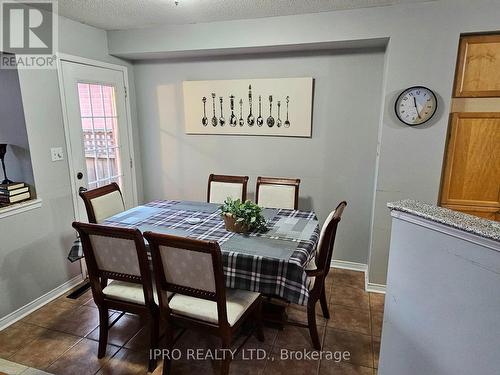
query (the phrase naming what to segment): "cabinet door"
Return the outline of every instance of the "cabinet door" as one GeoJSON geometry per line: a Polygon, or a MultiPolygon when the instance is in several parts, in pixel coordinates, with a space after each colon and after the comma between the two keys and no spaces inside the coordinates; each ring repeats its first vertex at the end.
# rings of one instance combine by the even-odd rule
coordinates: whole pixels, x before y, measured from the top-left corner
{"type": "Polygon", "coordinates": [[[451,118],[450,136],[446,156],[446,160],[443,178],[443,186],[441,194],[441,205],[450,205],[500,208],[500,113],[454,113],[451,118]]]}
{"type": "Polygon", "coordinates": [[[455,97],[500,97],[500,35],[482,35],[480,36],[474,36],[462,37],[460,42],[455,85],[455,97]]]}

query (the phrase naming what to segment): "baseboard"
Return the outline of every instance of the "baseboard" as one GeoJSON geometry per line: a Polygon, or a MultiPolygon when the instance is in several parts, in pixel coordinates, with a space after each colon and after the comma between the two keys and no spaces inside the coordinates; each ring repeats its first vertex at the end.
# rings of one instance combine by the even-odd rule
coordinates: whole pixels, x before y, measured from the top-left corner
{"type": "Polygon", "coordinates": [[[378,293],[386,294],[386,285],[373,283],[367,282],[365,288],[367,292],[378,293]]]}
{"type": "Polygon", "coordinates": [[[357,271],[365,272],[366,274],[367,269],[367,265],[365,264],[359,263],[340,260],[332,260],[331,263],[331,267],[350,270],[357,271]]]}
{"type": "Polygon", "coordinates": [[[5,316],[0,319],[0,330],[2,330],[39,308],[65,293],[83,281],[82,275],[78,275],[63,284],[39,297],[33,301],[5,316]]]}
{"type": "Polygon", "coordinates": [[[368,280],[368,266],[365,264],[353,262],[338,260],[332,260],[331,267],[350,270],[364,272],[365,276],[365,290],[368,292],[377,293],[381,293],[385,294],[386,290],[386,285],[381,284],[371,283],[368,280]]]}

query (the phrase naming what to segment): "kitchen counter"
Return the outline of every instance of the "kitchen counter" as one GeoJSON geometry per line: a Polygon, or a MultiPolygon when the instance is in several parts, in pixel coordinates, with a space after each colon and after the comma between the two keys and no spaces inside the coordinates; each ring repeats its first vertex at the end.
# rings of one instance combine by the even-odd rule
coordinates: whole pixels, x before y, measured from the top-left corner
{"type": "Polygon", "coordinates": [[[477,235],[492,240],[500,241],[500,223],[484,219],[448,209],[428,204],[413,200],[402,200],[395,202],[391,202],[386,205],[393,211],[398,211],[412,214],[432,221],[477,235]]]}

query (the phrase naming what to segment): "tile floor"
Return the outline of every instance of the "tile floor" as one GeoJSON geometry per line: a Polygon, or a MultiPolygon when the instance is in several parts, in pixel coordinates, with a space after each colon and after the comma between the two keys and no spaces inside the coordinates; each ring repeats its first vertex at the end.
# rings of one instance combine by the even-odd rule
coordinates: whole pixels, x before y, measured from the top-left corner
{"type": "MultiPolygon", "coordinates": [[[[103,359],[97,359],[98,313],[89,291],[76,300],[60,297],[0,332],[0,374],[79,374],[147,374],[148,332],[140,318],[133,315],[123,315],[110,330],[107,353],[103,359]],[[17,369],[13,369],[14,364],[18,364],[17,369]]],[[[312,350],[308,330],[288,325],[282,330],[265,327],[265,343],[260,343],[252,336],[245,342],[248,335],[241,334],[235,341],[234,348],[242,345],[243,349],[264,349],[267,355],[265,359],[243,360],[242,353],[231,363],[231,374],[260,374],[264,375],[279,374],[322,374],[376,375],[384,305],[384,295],[364,292],[364,273],[332,268],[327,281],[327,294],[329,301],[331,318],[327,321],[322,317],[318,303],[318,327],[324,351],[350,351],[350,360],[337,363],[333,360],[293,359],[283,360],[280,355],[282,349],[295,350],[312,350]]],[[[218,360],[176,360],[171,370],[175,374],[218,373],[218,360]]],[[[174,345],[178,349],[195,348],[218,348],[217,341],[192,331],[185,331],[174,345]]],[[[290,306],[288,310],[289,319],[306,321],[303,307],[290,306]]],[[[153,375],[162,374],[160,362],[153,375]]],[[[110,313],[112,319],[118,317],[119,313],[110,313]]]]}

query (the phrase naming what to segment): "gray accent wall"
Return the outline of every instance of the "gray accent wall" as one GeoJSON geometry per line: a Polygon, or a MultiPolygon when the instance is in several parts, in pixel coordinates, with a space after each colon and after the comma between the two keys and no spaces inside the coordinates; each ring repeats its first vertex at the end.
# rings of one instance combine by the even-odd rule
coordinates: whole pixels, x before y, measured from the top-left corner
{"type": "MultiPolygon", "coordinates": [[[[135,65],[138,117],[140,128],[145,200],[166,199],[206,200],[207,181],[209,173],[249,175],[249,198],[253,198],[257,176],[297,177],[301,179],[299,209],[314,209],[322,222],[342,199],[349,203],[340,226],[335,258],[366,264],[368,260],[369,241],[378,129],[384,62],[384,51],[380,49],[333,51],[309,51],[302,53],[265,54],[205,59],[190,59],[174,62],[164,61],[142,62],[135,65]],[[211,135],[186,135],[184,128],[182,80],[266,78],[314,77],[313,138],[211,135]]],[[[263,116],[267,118],[269,107],[263,104],[263,116]]],[[[254,96],[254,107],[258,112],[258,99],[254,96]]],[[[290,103],[297,107],[301,103],[290,103]]]]}
{"type": "MultiPolygon", "coordinates": [[[[329,46],[363,45],[378,39],[388,39],[380,114],[370,120],[377,121],[379,129],[375,188],[371,193],[372,217],[369,268],[369,282],[375,284],[385,284],[391,223],[386,206],[387,202],[410,198],[434,204],[438,201],[452,90],[459,38],[461,33],[496,31],[500,29],[500,2],[496,0],[440,0],[421,3],[402,3],[391,6],[302,15],[221,22],[163,26],[145,29],[108,32],[110,53],[117,56],[138,59],[165,57],[198,56],[288,50],[302,51],[329,46]],[[394,101],[399,92],[413,85],[426,85],[437,93],[439,106],[437,116],[425,125],[412,128],[402,125],[394,114],[394,101]]],[[[335,177],[339,185],[347,185],[341,177],[335,177]]],[[[342,173],[342,170],[332,168],[331,173],[342,173]]],[[[358,236],[364,236],[363,228],[359,228],[358,236]]],[[[343,100],[343,105],[349,105],[348,100],[343,100]]],[[[304,160],[298,159],[297,166],[304,160]]]]}

